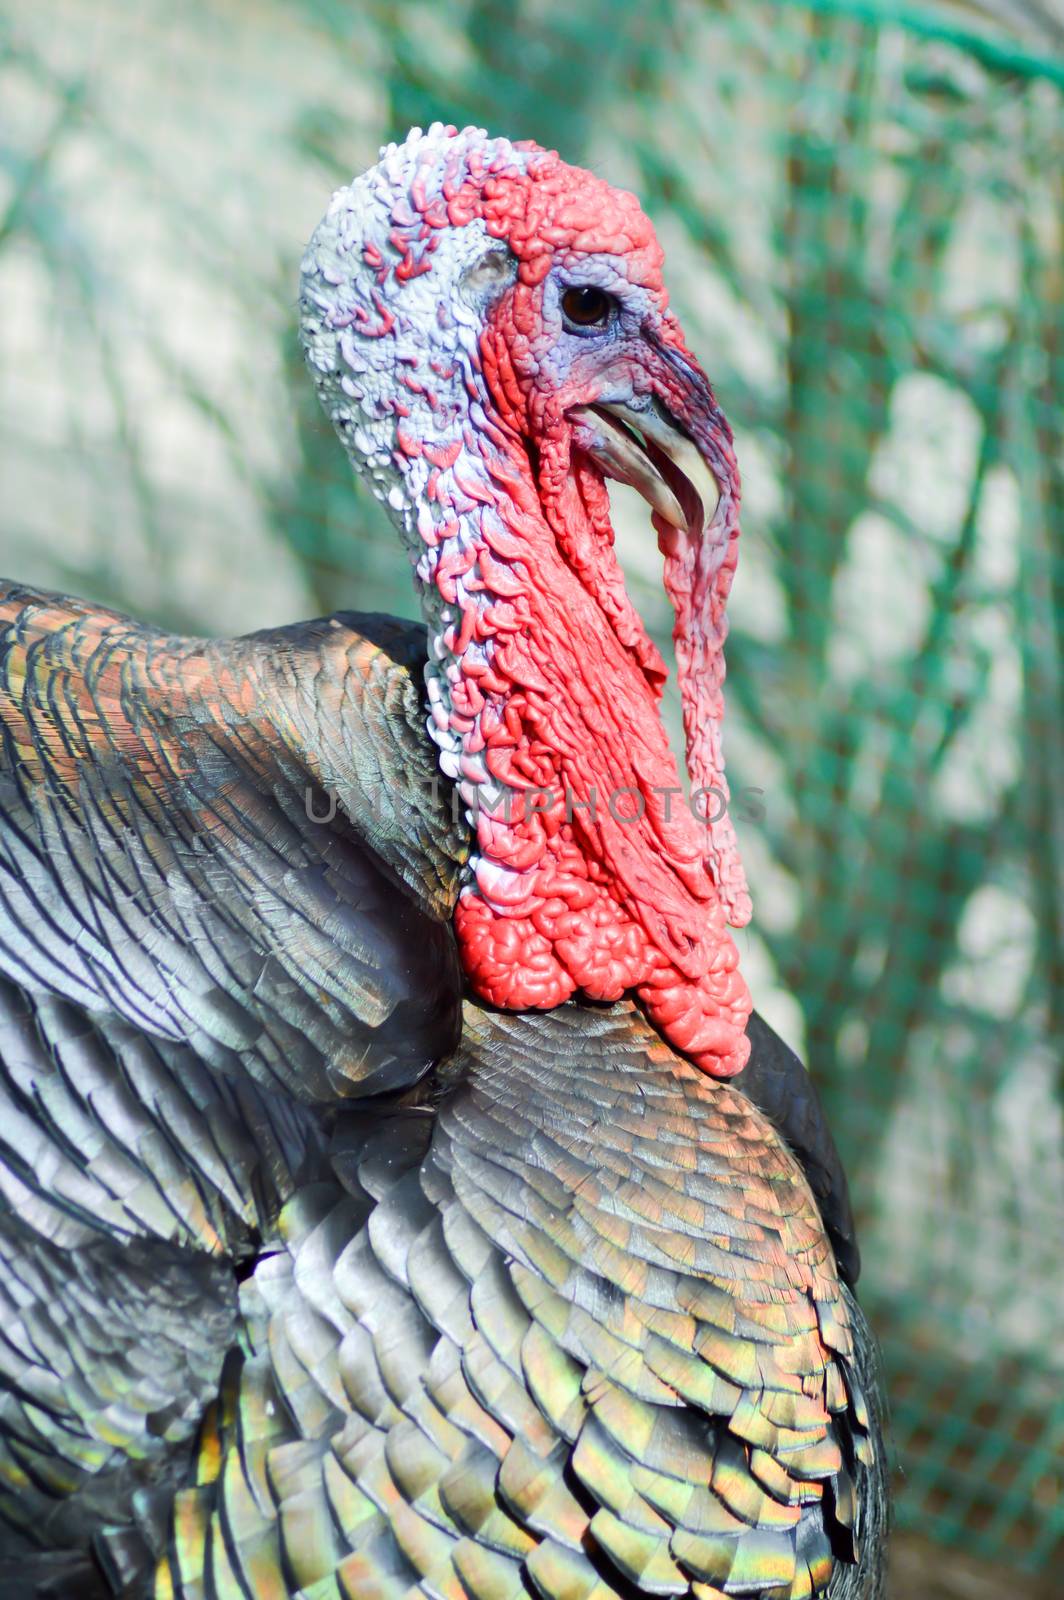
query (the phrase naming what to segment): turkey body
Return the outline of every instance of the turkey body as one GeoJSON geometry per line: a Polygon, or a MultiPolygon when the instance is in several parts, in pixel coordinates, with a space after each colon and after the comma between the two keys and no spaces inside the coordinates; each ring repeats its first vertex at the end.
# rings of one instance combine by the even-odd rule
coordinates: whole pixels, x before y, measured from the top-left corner
{"type": "Polygon", "coordinates": [[[11,586],[0,592],[0,1595],[399,1600],[597,1599],[643,1595],[877,1596],[881,1591],[885,1464],[869,1335],[850,1289],[858,1266],[843,1175],[803,1067],[755,1016],[749,1066],[725,1084],[675,1055],[632,1005],[567,1004],[545,1013],[496,1013],[465,995],[451,923],[468,842],[426,735],[420,683],[424,629],[350,614],[232,641],[178,641],[104,611],[11,586]]]}

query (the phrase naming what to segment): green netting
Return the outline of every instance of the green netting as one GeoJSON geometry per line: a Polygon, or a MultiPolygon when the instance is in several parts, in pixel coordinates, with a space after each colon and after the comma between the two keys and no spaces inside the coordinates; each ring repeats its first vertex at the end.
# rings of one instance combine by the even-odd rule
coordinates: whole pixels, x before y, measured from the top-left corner
{"type": "MultiPolygon", "coordinates": [[[[342,605],[412,610],[406,565],[380,512],[358,494],[302,374],[293,330],[298,256],[330,187],[371,162],[380,139],[437,116],[541,140],[640,193],[660,227],[676,306],[736,428],[747,506],[729,652],[728,747],[741,831],[757,916],[741,947],[758,1003],[810,1061],[825,1090],[863,1219],[866,1301],[883,1344],[899,1459],[898,1524],[1020,1572],[1055,1572],[1064,1554],[1064,1119],[1060,1077],[1062,874],[1061,594],[1064,61],[1052,22],[1015,37],[982,29],[974,13],[872,5],[525,0],[354,6],[345,0],[211,6],[44,0],[13,13],[0,60],[0,453],[3,568],[200,631],[248,628],[342,605]]],[[[662,639],[670,625],[644,515],[618,497],[619,534],[637,603],[662,639]]]]}

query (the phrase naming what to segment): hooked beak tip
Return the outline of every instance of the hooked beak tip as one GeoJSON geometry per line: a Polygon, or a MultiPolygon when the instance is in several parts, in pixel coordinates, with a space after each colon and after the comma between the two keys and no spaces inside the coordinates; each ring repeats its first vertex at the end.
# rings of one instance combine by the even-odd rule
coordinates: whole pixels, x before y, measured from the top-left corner
{"type": "Polygon", "coordinates": [[[635,488],[651,507],[655,527],[660,519],[666,526],[689,535],[702,535],[712,522],[721,498],[719,483],[693,440],[653,402],[642,411],[621,403],[611,402],[573,408],[568,414],[579,429],[578,443],[607,474],[635,488]]]}

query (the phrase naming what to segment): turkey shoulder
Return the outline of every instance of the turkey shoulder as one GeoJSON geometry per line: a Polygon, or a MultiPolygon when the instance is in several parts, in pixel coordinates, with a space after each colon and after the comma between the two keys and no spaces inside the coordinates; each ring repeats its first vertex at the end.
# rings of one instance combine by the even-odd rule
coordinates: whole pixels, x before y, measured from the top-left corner
{"type": "Polygon", "coordinates": [[[410,674],[413,630],[386,619],[341,616],[225,642],[177,639],[77,602],[10,587],[0,597],[0,969],[21,986],[119,1016],[152,1036],[192,1045],[208,1062],[309,1102],[402,1088],[453,1047],[458,1035],[460,974],[450,922],[465,845],[436,788],[434,753],[424,733],[419,690],[410,674]]]}

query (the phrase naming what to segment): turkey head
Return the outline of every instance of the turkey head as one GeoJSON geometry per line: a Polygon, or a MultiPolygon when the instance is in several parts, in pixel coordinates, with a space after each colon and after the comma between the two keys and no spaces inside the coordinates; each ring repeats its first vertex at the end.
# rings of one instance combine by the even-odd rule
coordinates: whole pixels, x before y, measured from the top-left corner
{"type": "Polygon", "coordinates": [[[466,972],[476,994],[504,1008],[550,1008],[574,994],[609,1002],[633,990],[663,1035],[707,1071],[725,1077],[746,1063],[749,999],[726,923],[745,924],[750,907],[727,807],[721,750],[724,608],[737,556],[739,484],[730,431],[667,303],[660,246],[635,197],[537,147],[436,125],[382,151],[378,165],[335,195],[303,261],[301,334],[322,402],[356,467],[387,507],[409,551],[429,631],[428,726],[443,771],[458,784],[476,842],[454,919],[466,972]],[[629,483],[648,501],[671,600],[692,802],[685,799],[659,710],[666,669],[629,600],[614,549],[606,479],[629,483]]]}

